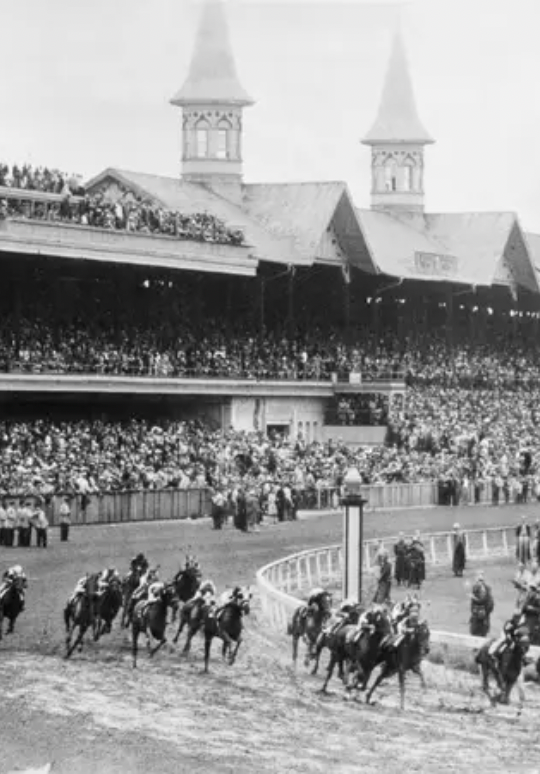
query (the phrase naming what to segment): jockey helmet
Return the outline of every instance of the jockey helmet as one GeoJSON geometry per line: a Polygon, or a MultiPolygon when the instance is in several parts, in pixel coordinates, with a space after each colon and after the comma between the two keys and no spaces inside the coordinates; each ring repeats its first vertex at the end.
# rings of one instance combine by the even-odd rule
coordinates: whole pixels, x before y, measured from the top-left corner
{"type": "Polygon", "coordinates": [[[21,565],[16,565],[11,568],[11,572],[14,574],[21,575],[23,574],[23,569],[21,565]]]}
{"type": "Polygon", "coordinates": [[[456,522],[455,524],[454,522],[453,529],[456,530],[460,529],[460,524],[456,522]]]}

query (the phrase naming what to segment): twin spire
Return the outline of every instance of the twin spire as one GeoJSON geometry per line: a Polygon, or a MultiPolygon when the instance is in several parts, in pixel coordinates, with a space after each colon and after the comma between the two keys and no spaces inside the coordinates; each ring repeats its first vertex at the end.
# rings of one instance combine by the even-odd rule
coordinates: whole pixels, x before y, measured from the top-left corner
{"type": "MultiPolygon", "coordinates": [[[[242,139],[242,109],[255,103],[239,82],[223,0],[205,0],[201,15],[188,77],[171,102],[183,110],[183,151],[182,176],[186,180],[205,184],[230,198],[241,196],[242,169],[241,143],[242,139]]],[[[423,147],[434,142],[419,119],[402,35],[399,30],[395,35],[377,119],[361,142],[372,147],[372,207],[393,210],[423,210],[423,147]]]]}
{"type": "Polygon", "coordinates": [[[228,24],[223,3],[219,0],[206,0],[201,14],[194,51],[187,80],[170,102],[178,106],[200,104],[229,103],[233,105],[246,106],[254,105],[254,102],[241,85],[238,77],[230,40],[228,24]]]}

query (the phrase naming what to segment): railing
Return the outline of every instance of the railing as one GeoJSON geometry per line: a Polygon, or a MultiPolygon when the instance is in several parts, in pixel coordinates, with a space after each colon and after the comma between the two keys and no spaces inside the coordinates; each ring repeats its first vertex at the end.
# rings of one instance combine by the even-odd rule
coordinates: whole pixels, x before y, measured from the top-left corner
{"type": "MultiPolygon", "coordinates": [[[[85,499],[80,495],[70,498],[71,520],[73,525],[109,524],[164,520],[176,520],[201,517],[210,515],[211,507],[211,497],[208,489],[168,489],[166,490],[154,490],[111,492],[91,494],[85,499]]],[[[47,499],[45,506],[45,512],[51,526],[56,526],[60,520],[60,507],[65,496],[59,494],[47,499]]],[[[12,499],[19,499],[14,494],[12,499]]],[[[22,495],[20,499],[25,499],[22,495]]]]}
{"type": "MultiPolygon", "coordinates": [[[[341,584],[343,568],[342,545],[332,545],[297,553],[266,565],[257,572],[256,579],[263,615],[275,629],[285,632],[291,616],[312,587],[331,587],[341,584]]],[[[505,527],[467,531],[467,558],[474,560],[510,556],[514,551],[515,527],[505,527]]],[[[442,532],[422,536],[427,564],[438,564],[450,562],[453,554],[452,533],[442,532]]],[[[364,565],[367,582],[374,586],[374,577],[368,573],[373,568],[375,557],[381,544],[393,553],[393,546],[398,540],[396,536],[364,541],[364,565]]],[[[458,646],[467,649],[480,647],[483,641],[479,638],[447,632],[435,631],[431,633],[433,642],[448,646],[458,646]]],[[[366,602],[370,597],[371,588],[366,595],[366,602]]]]}
{"type": "MultiPolygon", "coordinates": [[[[513,492],[499,488],[496,496],[496,487],[492,481],[484,481],[479,489],[475,492],[475,483],[470,483],[465,487],[460,487],[456,498],[453,503],[448,495],[448,503],[441,500],[442,493],[438,482],[426,482],[399,484],[375,484],[362,487],[362,493],[369,503],[366,510],[376,510],[431,507],[438,505],[485,505],[509,503],[525,504],[537,500],[536,496],[530,489],[527,494],[527,500],[513,492]]],[[[325,487],[303,490],[301,509],[312,510],[337,510],[339,506],[339,489],[335,487],[325,487]]]]}

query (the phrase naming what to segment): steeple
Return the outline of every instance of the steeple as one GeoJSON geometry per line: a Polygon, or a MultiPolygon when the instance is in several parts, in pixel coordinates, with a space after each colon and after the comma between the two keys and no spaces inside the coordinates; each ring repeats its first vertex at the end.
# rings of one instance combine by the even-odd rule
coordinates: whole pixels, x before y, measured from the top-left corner
{"type": "Polygon", "coordinates": [[[222,0],[205,0],[201,15],[189,72],[183,86],[172,99],[171,103],[182,108],[183,118],[183,139],[182,176],[184,180],[206,184],[228,198],[237,199],[241,194],[242,170],[241,142],[243,109],[255,103],[240,84],[231,45],[225,9],[222,0]]]}
{"type": "Polygon", "coordinates": [[[399,28],[395,34],[378,114],[373,126],[361,142],[372,147],[372,208],[412,211],[423,210],[424,204],[423,176],[424,162],[424,147],[434,142],[419,118],[402,35],[399,28]]]}

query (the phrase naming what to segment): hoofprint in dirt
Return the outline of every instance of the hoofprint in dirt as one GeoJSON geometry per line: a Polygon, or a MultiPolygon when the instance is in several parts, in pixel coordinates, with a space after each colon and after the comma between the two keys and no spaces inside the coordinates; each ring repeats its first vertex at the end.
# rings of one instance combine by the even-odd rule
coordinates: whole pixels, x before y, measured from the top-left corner
{"type": "MultiPolygon", "coordinates": [[[[509,771],[531,759],[513,743],[528,729],[530,751],[537,738],[529,721],[532,710],[528,707],[516,728],[512,711],[489,711],[489,722],[470,712],[465,694],[456,694],[454,712],[440,707],[440,690],[421,699],[413,678],[407,682],[412,700],[404,717],[396,711],[397,686],[392,683],[381,690],[382,708],[372,709],[343,703],[338,682],[330,699],[323,702],[314,693],[319,686],[299,669],[297,676],[290,669],[290,641],[284,636],[269,635],[254,614],[247,622],[247,633],[234,668],[225,667],[216,657],[208,677],[202,677],[202,641],[197,637],[189,661],[168,650],[150,662],[142,652],[139,673],[135,677],[129,665],[129,636],[116,628],[113,634],[67,664],[62,660],[63,646],[62,607],[80,575],[114,565],[125,572],[132,556],[143,549],[151,561],[160,563],[163,577],[169,577],[182,565],[187,551],[198,556],[204,576],[212,578],[220,591],[237,583],[253,584],[256,570],[265,563],[305,548],[340,542],[342,518],[338,515],[268,527],[247,535],[230,529],[215,533],[207,523],[173,522],[73,529],[71,543],[59,543],[54,532],[49,550],[7,549],[0,554],[0,570],[20,561],[30,578],[26,610],[18,623],[18,631],[0,646],[0,662],[2,750],[0,754],[0,772],[55,759],[55,772],[177,772],[184,767],[196,772],[358,771],[359,755],[364,771],[380,770],[379,751],[401,769],[405,748],[412,771],[458,771],[473,764],[478,771],[509,771]],[[477,723],[483,725],[480,733],[493,758],[474,746],[477,723]],[[358,752],[361,727],[363,753],[358,752]],[[497,765],[498,756],[503,756],[504,765],[497,765]]],[[[514,508],[442,509],[371,514],[366,515],[366,537],[450,529],[455,520],[468,528],[512,524],[521,513],[514,508]]],[[[462,580],[449,579],[449,586],[463,593],[462,580]]],[[[449,690],[443,689],[443,700],[448,701],[449,690]]]]}

